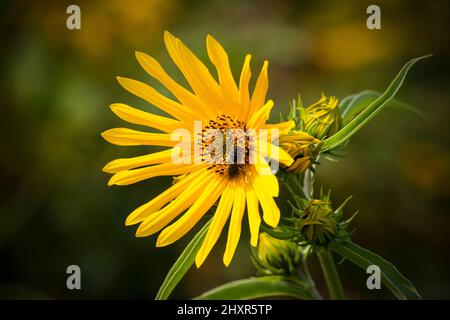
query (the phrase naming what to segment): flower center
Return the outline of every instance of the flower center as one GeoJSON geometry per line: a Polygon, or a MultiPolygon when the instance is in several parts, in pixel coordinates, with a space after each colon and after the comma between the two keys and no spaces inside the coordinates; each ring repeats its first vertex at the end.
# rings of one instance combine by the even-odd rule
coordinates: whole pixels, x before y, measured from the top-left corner
{"type": "Polygon", "coordinates": [[[221,115],[209,121],[202,130],[202,144],[201,148],[202,156],[202,161],[209,164],[208,169],[215,172],[220,175],[225,175],[230,179],[234,179],[244,174],[249,163],[249,139],[246,133],[246,127],[245,123],[233,117],[226,115],[221,115]]]}

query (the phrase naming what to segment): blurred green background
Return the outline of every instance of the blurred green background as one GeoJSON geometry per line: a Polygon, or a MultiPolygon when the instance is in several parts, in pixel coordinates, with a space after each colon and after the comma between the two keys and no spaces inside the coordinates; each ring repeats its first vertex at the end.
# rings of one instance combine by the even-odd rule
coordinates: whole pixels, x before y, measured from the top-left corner
{"type": "MultiPolygon", "coordinates": [[[[2,49],[0,54],[2,107],[0,132],[2,139],[0,163],[0,298],[153,298],[171,265],[192,236],[192,232],[175,244],[162,249],[155,248],[156,236],[136,240],[133,227],[124,227],[124,220],[128,213],[170,185],[170,179],[158,178],[127,187],[106,187],[108,176],[100,170],[111,159],[141,154],[149,150],[112,146],[101,139],[100,132],[112,127],[127,125],[111,113],[107,105],[114,102],[125,102],[148,111],[154,108],[120,88],[114,77],[120,75],[148,82],[163,92],[168,92],[141,70],[133,55],[136,49],[155,56],[180,82],[182,78],[165,52],[162,32],[167,29],[183,40],[206,62],[205,35],[213,34],[228,51],[234,74],[238,74],[246,53],[253,53],[253,75],[265,59],[269,59],[270,95],[278,106],[272,117],[277,120],[277,111],[287,111],[289,101],[300,93],[307,104],[318,99],[321,92],[341,97],[367,89],[384,90],[401,66],[412,57],[433,53],[434,57],[415,65],[397,97],[417,107],[430,118],[428,125],[412,115],[386,109],[352,140],[348,155],[337,163],[323,162],[319,169],[319,185],[333,189],[332,198],[338,204],[349,195],[354,195],[347,212],[361,211],[352,225],[356,228],[353,240],[392,261],[414,283],[424,298],[450,298],[450,217],[449,82],[448,1],[377,1],[382,13],[382,30],[366,29],[366,8],[372,1],[284,1],[259,2],[242,0],[212,1],[141,0],[135,1],[0,1],[2,49]],[[66,290],[66,266],[78,264],[82,270],[82,290],[66,290]],[[81,30],[66,29],[66,7],[77,3],[81,8],[81,30]]],[[[255,274],[249,258],[248,233],[245,225],[245,233],[230,268],[223,267],[224,236],[200,270],[191,269],[174,293],[172,298],[190,298],[221,283],[255,274]]],[[[347,262],[339,266],[349,298],[393,298],[387,290],[370,291],[365,287],[366,273],[347,262]]],[[[325,292],[317,265],[313,263],[319,289],[325,292]]]]}

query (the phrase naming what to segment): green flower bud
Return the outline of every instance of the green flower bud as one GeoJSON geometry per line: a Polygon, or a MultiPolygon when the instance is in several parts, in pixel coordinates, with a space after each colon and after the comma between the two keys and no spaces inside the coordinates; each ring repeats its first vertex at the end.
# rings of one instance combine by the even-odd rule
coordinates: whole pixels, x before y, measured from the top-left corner
{"type": "Polygon", "coordinates": [[[253,261],[260,275],[288,275],[294,273],[298,268],[301,263],[302,249],[291,241],[287,240],[282,240],[274,238],[266,233],[260,233],[258,245],[253,251],[253,261]]]}
{"type": "Polygon", "coordinates": [[[311,244],[319,246],[324,246],[334,239],[338,230],[338,218],[334,211],[332,210],[330,202],[326,202],[321,200],[313,199],[306,208],[302,211],[299,221],[298,228],[306,241],[311,244]]]}
{"type": "Polygon", "coordinates": [[[300,116],[303,126],[303,130],[315,137],[321,139],[328,137],[338,131],[341,125],[341,121],[340,112],[338,106],[338,99],[334,97],[327,97],[322,93],[320,100],[306,108],[299,108],[300,116]]]}
{"type": "Polygon", "coordinates": [[[351,198],[349,196],[337,209],[333,209],[332,205],[330,201],[331,191],[324,195],[321,189],[319,199],[310,200],[300,199],[300,206],[292,206],[293,210],[293,216],[296,221],[293,228],[303,243],[315,246],[326,246],[333,241],[346,241],[350,239],[351,234],[346,230],[357,213],[353,214],[349,219],[343,220],[344,208],[351,198]]]}

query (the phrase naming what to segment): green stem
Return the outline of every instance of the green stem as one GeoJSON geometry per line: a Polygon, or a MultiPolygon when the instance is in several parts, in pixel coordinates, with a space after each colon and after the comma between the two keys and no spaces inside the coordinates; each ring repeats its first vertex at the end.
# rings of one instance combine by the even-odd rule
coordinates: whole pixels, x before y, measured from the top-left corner
{"type": "Polygon", "coordinates": [[[303,181],[303,191],[307,199],[307,200],[311,200],[312,196],[312,192],[311,185],[313,173],[312,171],[308,169],[308,170],[305,171],[303,181]]]}
{"type": "Polygon", "coordinates": [[[309,269],[307,263],[307,258],[303,259],[303,262],[304,276],[303,273],[300,269],[299,272],[302,276],[302,278],[306,279],[310,286],[311,286],[310,290],[316,300],[323,300],[323,298],[316,288],[315,282],[314,281],[309,271],[309,269]]]}
{"type": "Polygon", "coordinates": [[[331,298],[335,300],[341,300],[345,299],[345,295],[334,261],[332,256],[331,251],[324,249],[316,251],[317,253],[323,273],[330,293],[331,298]]]}
{"type": "MultiPolygon", "coordinates": [[[[302,188],[303,192],[307,200],[309,200],[313,199],[314,187],[313,188],[314,180],[314,171],[313,171],[316,166],[314,163],[309,170],[308,168],[304,173],[303,175],[302,188]]],[[[318,157],[317,156],[316,161],[320,158],[318,157]]]]}
{"type": "Polygon", "coordinates": [[[302,259],[302,263],[303,269],[305,273],[306,277],[311,284],[311,285],[315,287],[315,283],[313,279],[309,270],[308,261],[307,261],[309,256],[310,256],[309,254],[305,254],[302,259]]]}
{"type": "Polygon", "coordinates": [[[316,288],[315,286],[312,286],[310,290],[311,292],[311,293],[316,300],[323,300],[323,298],[316,288]]]}
{"type": "Polygon", "coordinates": [[[295,196],[296,196],[296,194],[293,189],[289,183],[290,182],[287,182],[284,184],[290,193],[294,201],[298,206],[299,204],[295,196]]]}

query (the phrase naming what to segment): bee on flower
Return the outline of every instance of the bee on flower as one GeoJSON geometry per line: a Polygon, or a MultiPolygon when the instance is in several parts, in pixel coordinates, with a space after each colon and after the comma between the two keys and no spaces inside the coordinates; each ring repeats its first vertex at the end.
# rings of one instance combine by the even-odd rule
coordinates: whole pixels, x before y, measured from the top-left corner
{"type": "Polygon", "coordinates": [[[211,74],[207,68],[180,39],[166,31],[164,39],[169,54],[188,82],[192,90],[184,88],[173,79],[154,58],[140,52],[136,52],[137,59],[146,72],[162,84],[173,94],[176,100],[166,97],[147,84],[118,76],[119,83],[128,91],[157,107],[168,115],[162,116],[143,111],[121,103],[112,104],[111,109],[119,117],[128,122],[151,128],[159,132],[138,131],[126,128],[111,129],[102,133],[103,138],[113,144],[124,146],[136,146],[141,145],[166,147],[165,150],[136,157],[113,160],[104,167],[103,171],[113,174],[108,185],[128,185],[159,176],[176,176],[176,183],[148,202],[135,209],[126,220],[126,225],[140,224],[135,236],[144,237],[160,232],[157,241],[157,247],[166,246],[178,240],[191,230],[210,209],[218,202],[208,231],[195,261],[198,268],[202,265],[229,220],[228,237],[223,261],[228,267],[235,252],[241,233],[244,216],[246,211],[252,246],[257,246],[261,220],[273,227],[277,226],[280,219],[280,211],[274,199],[279,193],[278,182],[267,161],[273,160],[289,167],[294,161],[291,155],[273,143],[277,137],[288,133],[294,126],[293,120],[270,125],[266,123],[273,105],[272,100],[266,100],[268,85],[268,61],[264,62],[251,95],[249,91],[251,55],[246,55],[238,83],[236,83],[230,69],[227,53],[212,36],[207,36],[206,41],[208,56],[218,73],[218,82],[211,74]],[[181,135],[190,137],[181,142],[173,137],[181,135]],[[234,138],[227,135],[230,130],[239,133],[234,138]],[[207,135],[212,129],[216,134],[207,135]]]}

